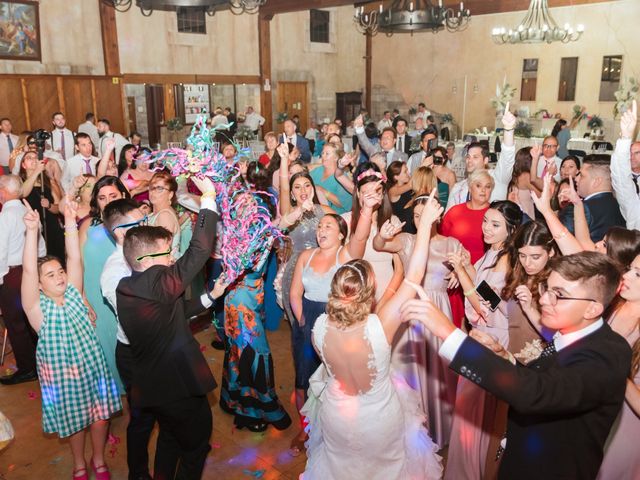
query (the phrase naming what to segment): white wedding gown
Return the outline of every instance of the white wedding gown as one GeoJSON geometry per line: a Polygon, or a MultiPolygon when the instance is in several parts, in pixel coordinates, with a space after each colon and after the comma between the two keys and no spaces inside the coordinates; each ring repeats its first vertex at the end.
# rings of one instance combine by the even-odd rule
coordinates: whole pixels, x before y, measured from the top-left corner
{"type": "Polygon", "coordinates": [[[400,375],[392,375],[390,368],[391,350],[378,317],[372,314],[364,321],[343,330],[330,323],[325,313],[318,318],[314,327],[312,337],[323,363],[310,379],[309,399],[301,411],[309,420],[309,440],[307,444],[307,466],[301,478],[305,480],[433,480],[442,478],[441,458],[436,454],[438,447],[431,439],[424,425],[426,418],[420,407],[419,394],[408,386],[400,375]]]}

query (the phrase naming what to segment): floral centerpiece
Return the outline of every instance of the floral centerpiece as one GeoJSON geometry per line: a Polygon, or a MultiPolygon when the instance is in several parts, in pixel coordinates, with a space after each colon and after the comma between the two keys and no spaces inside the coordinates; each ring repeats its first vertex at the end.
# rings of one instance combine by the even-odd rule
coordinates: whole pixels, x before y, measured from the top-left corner
{"type": "Polygon", "coordinates": [[[514,97],[517,88],[510,85],[506,80],[506,75],[501,86],[498,83],[496,86],[496,97],[491,100],[491,104],[496,110],[498,114],[504,111],[507,105],[514,97]]]}
{"type": "Polygon", "coordinates": [[[640,85],[637,79],[633,77],[626,79],[620,83],[618,90],[614,93],[616,100],[614,107],[614,118],[625,112],[630,107],[632,102],[637,96],[640,89],[640,85]]]}
{"type": "Polygon", "coordinates": [[[277,115],[276,120],[278,124],[284,123],[288,118],[288,114],[285,112],[278,112],[277,115]]]}
{"type": "Polygon", "coordinates": [[[444,113],[442,116],[442,122],[446,124],[453,124],[454,122],[454,118],[452,114],[450,113],[444,113]]]}
{"type": "Polygon", "coordinates": [[[532,129],[531,125],[526,122],[522,120],[519,120],[516,125],[514,130],[514,134],[517,136],[521,137],[530,138],[532,135],[532,129]]]}
{"type": "Polygon", "coordinates": [[[167,129],[168,137],[168,142],[174,143],[182,141],[184,139],[182,133],[184,125],[181,118],[175,117],[169,120],[168,120],[166,125],[167,129]]]}
{"type": "Polygon", "coordinates": [[[597,129],[602,128],[603,124],[603,120],[597,115],[594,115],[589,118],[587,125],[588,127],[593,130],[597,129]]]}

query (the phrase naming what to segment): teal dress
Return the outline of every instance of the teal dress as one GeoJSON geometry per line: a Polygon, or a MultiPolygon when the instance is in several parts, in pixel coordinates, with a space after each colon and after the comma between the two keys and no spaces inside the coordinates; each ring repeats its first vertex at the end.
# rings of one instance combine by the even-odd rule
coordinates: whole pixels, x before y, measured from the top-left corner
{"type": "Polygon", "coordinates": [[[325,167],[321,166],[311,171],[310,174],[316,186],[320,186],[337,196],[340,202],[340,206],[329,201],[329,206],[339,215],[352,210],[352,195],[336,180],[334,175],[331,175],[327,178],[323,180],[324,168],[325,167]]]}
{"type": "Polygon", "coordinates": [[[116,383],[107,366],[102,350],[98,344],[95,332],[88,318],[88,310],[78,290],[73,285],[68,285],[64,295],[64,305],[59,306],[50,298],[40,293],[40,305],[43,315],[43,322],[40,330],[36,353],[38,375],[42,396],[42,413],[43,429],[45,433],[57,433],[62,438],[69,436],[100,420],[106,420],[122,408],[116,383]]]}
{"type": "Polygon", "coordinates": [[[278,398],[275,388],[273,361],[264,327],[266,317],[264,305],[264,277],[267,261],[256,271],[247,271],[227,292],[224,305],[225,331],[227,339],[224,360],[220,398],[220,405],[223,410],[235,416],[234,425],[241,427],[264,422],[269,423],[279,429],[285,429],[291,424],[291,420],[278,398]]]}
{"type": "Polygon", "coordinates": [[[117,319],[115,313],[101,293],[100,278],[107,259],[116,249],[116,245],[113,239],[108,233],[101,222],[97,224],[93,220],[87,232],[87,238],[83,248],[84,276],[83,280],[86,298],[94,310],[97,317],[95,330],[99,343],[102,348],[108,367],[116,381],[120,394],[124,394],[124,388],[117,369],[115,357],[117,326],[117,319]]]}

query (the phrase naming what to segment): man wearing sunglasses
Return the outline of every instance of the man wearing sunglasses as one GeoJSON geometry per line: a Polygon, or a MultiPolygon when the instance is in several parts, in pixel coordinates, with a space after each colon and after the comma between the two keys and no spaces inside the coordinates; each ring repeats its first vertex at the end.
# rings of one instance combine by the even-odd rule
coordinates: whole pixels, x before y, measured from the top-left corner
{"type": "Polygon", "coordinates": [[[192,179],[202,193],[200,210],[189,248],[180,259],[174,261],[171,250],[172,234],[162,227],[131,226],[135,219],[129,218],[111,227],[112,232],[128,227],[123,244],[123,254],[132,272],[131,276],[121,279],[116,290],[118,318],[129,342],[132,361],[131,400],[134,407],[147,409],[159,421],[159,432],[154,467],[154,478],[200,478],[208,452],[212,425],[211,409],[206,395],[217,386],[197,341],[190,331],[188,319],[209,307],[214,297],[221,295],[220,283],[200,298],[184,299],[184,291],[204,266],[213,249],[217,217],[214,187],[210,180],[192,179]]]}
{"type": "Polygon", "coordinates": [[[603,457],[604,445],[610,430],[622,406],[631,357],[631,350],[624,338],[614,332],[602,318],[602,314],[615,295],[621,276],[614,262],[605,255],[593,251],[552,258],[549,263],[551,273],[541,289],[541,321],[544,326],[557,332],[538,358],[524,366],[516,363],[512,355],[486,334],[473,332],[468,336],[460,330],[417,288],[423,300],[410,300],[402,308],[403,321],[419,321],[443,341],[439,354],[450,362],[450,368],[510,405],[505,446],[497,478],[529,480],[547,478],[596,479],[603,457]]]}

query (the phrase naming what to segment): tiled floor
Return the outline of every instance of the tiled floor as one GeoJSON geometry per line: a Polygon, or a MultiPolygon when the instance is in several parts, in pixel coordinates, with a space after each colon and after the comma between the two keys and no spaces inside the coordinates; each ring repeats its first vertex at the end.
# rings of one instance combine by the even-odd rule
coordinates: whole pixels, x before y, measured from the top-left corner
{"type": "MultiPolygon", "coordinates": [[[[297,418],[293,402],[293,381],[294,377],[290,345],[290,327],[282,322],[279,330],[268,334],[275,365],[276,388],[282,402],[294,421],[288,430],[281,432],[270,427],[266,432],[258,434],[233,428],[232,417],[222,412],[218,405],[218,389],[209,396],[213,412],[213,435],[211,441],[212,449],[208,457],[203,478],[208,479],[240,480],[263,479],[296,479],[304,469],[306,458],[303,454],[296,458],[289,455],[288,449],[291,438],[296,434],[297,418]]],[[[13,386],[0,386],[0,409],[12,422],[17,435],[9,447],[0,453],[0,480],[70,479],[72,469],[71,454],[67,442],[60,441],[57,437],[48,437],[42,434],[39,385],[35,382],[13,386]]],[[[121,415],[112,420],[111,433],[111,443],[107,445],[108,462],[114,480],[127,480],[126,455],[126,418],[121,415]]],[[[208,328],[196,334],[196,338],[204,348],[204,354],[217,380],[221,378],[223,353],[210,347],[212,329],[208,328]]],[[[0,370],[3,375],[13,362],[13,356],[8,356],[0,370]]],[[[155,434],[150,443],[150,457],[154,458],[155,434]]],[[[91,457],[89,441],[87,441],[87,460],[91,457]]]]}

